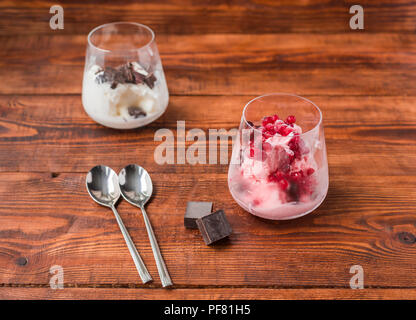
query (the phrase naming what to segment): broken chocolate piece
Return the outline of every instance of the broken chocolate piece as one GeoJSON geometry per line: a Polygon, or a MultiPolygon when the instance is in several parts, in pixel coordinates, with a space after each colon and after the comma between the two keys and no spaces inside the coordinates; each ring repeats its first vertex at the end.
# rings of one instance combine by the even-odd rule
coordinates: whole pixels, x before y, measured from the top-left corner
{"type": "Polygon", "coordinates": [[[210,245],[217,241],[222,239],[230,235],[232,231],[231,227],[225,215],[223,210],[219,210],[204,217],[199,218],[196,222],[206,244],[206,245],[210,245]]]}
{"type": "Polygon", "coordinates": [[[146,112],[143,111],[140,107],[134,106],[130,106],[129,108],[128,106],[128,111],[129,115],[135,118],[144,117],[146,116],[146,112]]]}
{"type": "Polygon", "coordinates": [[[137,84],[141,84],[145,83],[149,88],[153,89],[155,81],[157,80],[153,73],[148,73],[143,69],[146,75],[136,71],[134,68],[133,63],[128,62],[128,63],[122,65],[117,67],[118,68],[106,67],[103,71],[101,70],[97,75],[95,81],[99,84],[106,82],[112,82],[111,87],[114,90],[120,82],[122,84],[126,83],[137,84]]]}
{"type": "Polygon", "coordinates": [[[144,81],[148,86],[151,89],[153,89],[155,81],[156,81],[156,78],[152,72],[151,74],[150,74],[146,77],[144,81]]]}
{"type": "Polygon", "coordinates": [[[134,79],[134,83],[137,84],[142,84],[145,80],[146,76],[145,76],[142,74],[135,71],[133,71],[134,79]]]}
{"type": "Polygon", "coordinates": [[[124,83],[134,83],[134,78],[133,71],[131,63],[126,63],[128,64],[122,65],[123,66],[119,67],[119,71],[117,74],[118,79],[120,82],[124,80],[124,83]]]}
{"type": "Polygon", "coordinates": [[[211,214],[212,210],[212,202],[188,202],[184,219],[184,224],[186,228],[193,229],[197,229],[198,227],[196,223],[196,220],[209,214],[211,214]]]}

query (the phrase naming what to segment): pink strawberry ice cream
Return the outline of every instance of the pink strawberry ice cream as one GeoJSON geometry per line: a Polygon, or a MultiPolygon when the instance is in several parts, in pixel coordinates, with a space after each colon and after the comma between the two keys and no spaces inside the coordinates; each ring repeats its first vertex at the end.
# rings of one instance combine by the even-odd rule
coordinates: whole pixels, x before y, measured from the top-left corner
{"type": "Polygon", "coordinates": [[[313,140],[308,141],[307,137],[303,137],[301,127],[295,124],[296,120],[294,116],[289,116],[284,122],[276,115],[263,118],[261,125],[256,126],[250,122],[248,142],[242,144],[240,158],[237,164],[231,164],[229,172],[229,183],[231,194],[240,206],[255,215],[270,219],[289,219],[301,216],[315,209],[324,200],[328,188],[327,167],[319,169],[313,155],[313,140]]]}

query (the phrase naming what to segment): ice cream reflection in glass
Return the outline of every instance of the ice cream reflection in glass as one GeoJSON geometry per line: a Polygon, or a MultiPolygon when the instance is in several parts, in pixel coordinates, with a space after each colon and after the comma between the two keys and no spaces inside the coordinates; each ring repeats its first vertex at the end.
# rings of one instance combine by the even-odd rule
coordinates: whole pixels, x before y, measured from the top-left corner
{"type": "Polygon", "coordinates": [[[120,129],[129,129],[143,126],[155,120],[163,114],[168,104],[169,94],[153,31],[149,27],[137,23],[125,22],[116,22],[99,26],[91,31],[88,38],[82,93],[82,103],[87,114],[95,121],[105,126],[120,129]]]}
{"type": "Polygon", "coordinates": [[[228,174],[228,181],[229,189],[234,199],[240,206],[254,215],[268,219],[279,220],[292,219],[308,214],[319,206],[326,197],[329,183],[327,158],[321,110],[312,102],[297,95],[276,93],[264,95],[251,100],[244,108],[238,134],[234,144],[232,156],[228,174]]]}

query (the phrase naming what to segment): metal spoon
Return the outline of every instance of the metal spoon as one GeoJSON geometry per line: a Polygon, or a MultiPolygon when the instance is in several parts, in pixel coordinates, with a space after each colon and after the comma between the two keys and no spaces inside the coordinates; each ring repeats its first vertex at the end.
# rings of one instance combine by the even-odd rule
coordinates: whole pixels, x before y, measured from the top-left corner
{"type": "Polygon", "coordinates": [[[133,242],[118,213],[115,206],[120,196],[120,191],[117,174],[110,168],[103,165],[97,165],[88,172],[86,179],[86,184],[87,190],[93,200],[101,205],[111,208],[114,214],[132,257],[141,279],[144,284],[152,280],[152,279],[144,263],[136,249],[133,242]]]}
{"type": "Polygon", "coordinates": [[[144,206],[151,196],[153,189],[151,178],[145,169],[135,164],[131,164],[122,169],[119,175],[119,182],[122,196],[125,200],[141,209],[151,245],[159,274],[163,287],[173,285],[161,253],[155,236],[149,219],[145,210],[144,206]]]}

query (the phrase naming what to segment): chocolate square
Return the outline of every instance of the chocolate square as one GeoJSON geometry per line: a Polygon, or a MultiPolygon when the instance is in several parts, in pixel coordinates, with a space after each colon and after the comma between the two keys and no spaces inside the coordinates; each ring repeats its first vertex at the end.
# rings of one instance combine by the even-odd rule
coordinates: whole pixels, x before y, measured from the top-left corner
{"type": "Polygon", "coordinates": [[[207,245],[211,245],[211,244],[228,236],[232,233],[231,227],[225,215],[223,210],[219,210],[215,212],[206,216],[199,218],[196,222],[206,244],[207,245]]]}
{"type": "Polygon", "coordinates": [[[188,202],[184,219],[184,224],[186,228],[193,229],[197,229],[198,227],[196,223],[196,220],[209,214],[212,212],[212,202],[188,202]]]}

